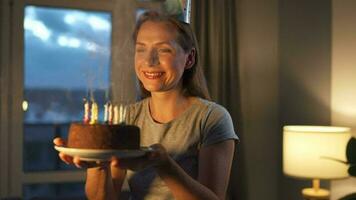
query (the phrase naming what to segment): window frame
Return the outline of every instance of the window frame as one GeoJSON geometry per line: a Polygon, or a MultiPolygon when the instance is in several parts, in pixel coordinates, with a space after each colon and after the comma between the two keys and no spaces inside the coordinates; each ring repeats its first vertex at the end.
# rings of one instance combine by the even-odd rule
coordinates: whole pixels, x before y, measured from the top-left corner
{"type": "MultiPolygon", "coordinates": [[[[22,197],[23,184],[42,183],[56,183],[84,181],[85,177],[85,171],[59,171],[23,172],[23,113],[21,105],[24,97],[23,93],[24,89],[24,30],[23,26],[25,6],[29,5],[87,10],[90,11],[99,11],[110,12],[112,16],[111,57],[111,79],[113,82],[112,90],[129,92],[128,96],[129,100],[134,100],[136,91],[134,74],[134,70],[129,71],[129,76],[120,74],[124,68],[133,66],[133,45],[129,44],[126,38],[130,38],[135,20],[134,15],[136,7],[135,1],[97,0],[55,0],[7,0],[1,1],[0,16],[4,18],[0,25],[1,29],[6,31],[1,31],[0,46],[1,55],[0,58],[0,75],[1,79],[0,84],[1,93],[0,100],[0,177],[0,198],[12,196],[22,197]],[[119,79],[121,76],[126,78],[124,86],[119,79]],[[123,50],[117,47],[125,47],[124,51],[125,55],[121,57],[123,50]]],[[[113,100],[121,98],[120,92],[113,92],[113,100]]]]}

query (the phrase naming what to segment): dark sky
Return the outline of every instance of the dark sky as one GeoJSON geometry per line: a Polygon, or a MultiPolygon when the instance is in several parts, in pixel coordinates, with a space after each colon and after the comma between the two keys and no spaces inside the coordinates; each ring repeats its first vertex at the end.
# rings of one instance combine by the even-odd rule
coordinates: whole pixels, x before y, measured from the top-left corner
{"type": "Polygon", "coordinates": [[[42,7],[27,6],[25,12],[25,20],[24,24],[25,32],[25,88],[74,88],[78,89],[99,88],[107,88],[109,84],[111,33],[111,18],[110,13],[64,9],[58,9],[42,7]]]}

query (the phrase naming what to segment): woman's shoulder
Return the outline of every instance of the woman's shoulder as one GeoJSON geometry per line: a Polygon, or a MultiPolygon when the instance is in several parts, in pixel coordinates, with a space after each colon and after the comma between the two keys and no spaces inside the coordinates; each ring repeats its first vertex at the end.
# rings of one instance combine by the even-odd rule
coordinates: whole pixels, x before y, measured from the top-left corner
{"type": "Polygon", "coordinates": [[[205,108],[205,110],[202,122],[203,137],[202,138],[202,145],[204,146],[212,144],[229,139],[238,140],[238,138],[235,133],[233,124],[232,119],[227,109],[223,106],[215,102],[204,99],[199,99],[199,103],[205,108]]]}
{"type": "Polygon", "coordinates": [[[133,121],[139,117],[141,115],[145,113],[146,112],[144,112],[147,107],[147,98],[143,99],[134,103],[129,104],[126,106],[127,112],[127,116],[126,116],[129,123],[133,123],[133,121]]]}
{"type": "Polygon", "coordinates": [[[213,101],[201,98],[197,98],[198,105],[204,109],[207,113],[207,114],[222,115],[230,115],[226,108],[223,106],[213,101]]]}
{"type": "Polygon", "coordinates": [[[148,98],[145,98],[140,100],[127,105],[127,107],[129,110],[132,109],[136,109],[140,108],[144,106],[148,100],[148,98]]]}

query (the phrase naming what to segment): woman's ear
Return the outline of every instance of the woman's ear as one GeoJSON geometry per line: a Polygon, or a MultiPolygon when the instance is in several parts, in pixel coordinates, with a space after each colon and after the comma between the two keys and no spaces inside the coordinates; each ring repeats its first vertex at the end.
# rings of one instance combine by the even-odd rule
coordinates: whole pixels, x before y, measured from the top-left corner
{"type": "Polygon", "coordinates": [[[189,69],[195,64],[196,58],[196,49],[194,48],[192,48],[189,53],[187,57],[186,62],[185,69],[189,69]]]}

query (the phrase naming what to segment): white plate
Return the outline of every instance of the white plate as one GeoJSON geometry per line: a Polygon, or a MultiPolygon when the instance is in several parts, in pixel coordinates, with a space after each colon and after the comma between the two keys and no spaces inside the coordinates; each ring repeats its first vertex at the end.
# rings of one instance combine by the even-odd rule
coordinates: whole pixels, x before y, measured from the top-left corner
{"type": "Polygon", "coordinates": [[[54,148],[58,151],[70,156],[78,156],[81,160],[88,161],[103,161],[108,160],[113,156],[115,156],[119,158],[132,158],[142,156],[149,152],[153,151],[153,149],[149,147],[142,147],[141,149],[135,150],[125,150],[105,149],[101,150],[93,149],[87,149],[69,148],[65,147],[55,146],[54,148]]]}

